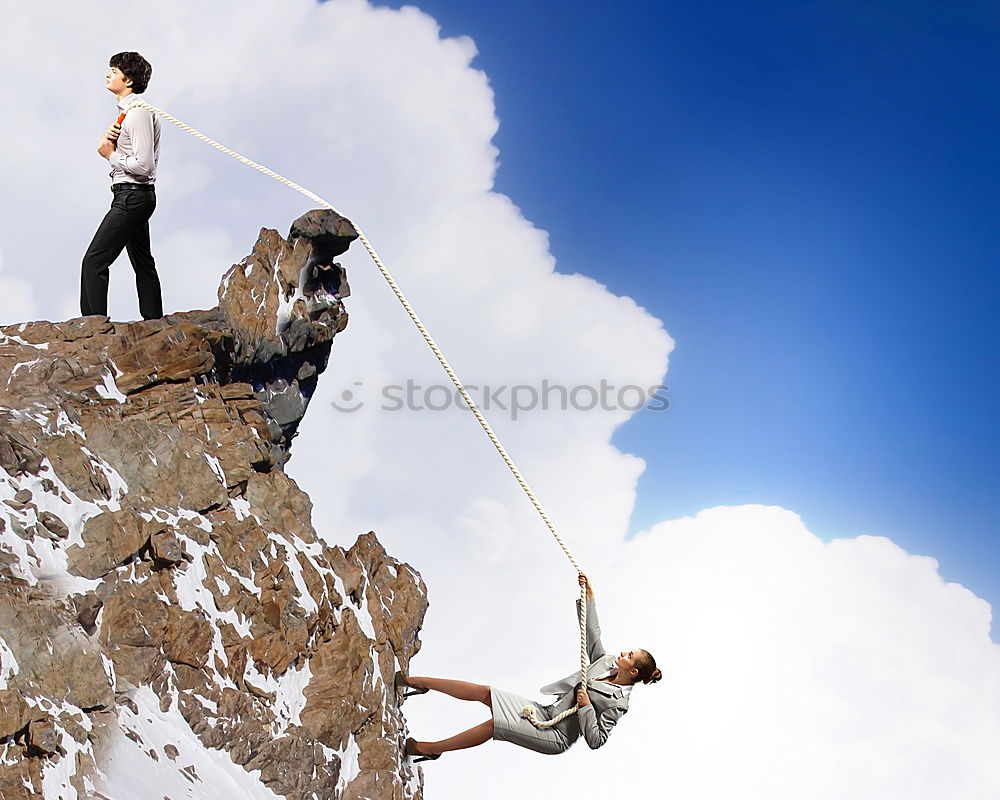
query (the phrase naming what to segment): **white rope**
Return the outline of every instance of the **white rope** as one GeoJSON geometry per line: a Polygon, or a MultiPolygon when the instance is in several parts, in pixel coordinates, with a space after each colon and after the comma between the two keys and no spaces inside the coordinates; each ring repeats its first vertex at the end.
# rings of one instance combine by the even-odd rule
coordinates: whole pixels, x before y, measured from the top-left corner
{"type": "MultiPolygon", "coordinates": [[[[588,659],[587,648],[586,624],[587,614],[587,586],[584,582],[581,586],[580,608],[579,619],[581,658],[581,685],[586,688],[588,659]]],[[[534,705],[526,705],[522,710],[522,717],[528,720],[537,728],[545,728],[552,727],[581,709],[578,703],[547,721],[538,719],[534,705]]]]}
{"type": "MultiPolygon", "coordinates": [[[[372,245],[355,222],[341,213],[331,204],[314,193],[267,168],[222,145],[166,112],[136,97],[125,111],[138,107],[144,108],[162,117],[211,146],[303,194],[321,206],[333,211],[348,220],[378,269],[469,408],[553,536],[577,572],[583,575],[583,570],[530,487],[459,378],[398,286],[372,245]]],[[[579,618],[580,640],[581,681],[585,685],[588,664],[586,634],[586,586],[581,586],[581,610],[579,618]]],[[[535,718],[533,707],[526,707],[522,714],[538,727],[550,727],[578,710],[577,705],[552,720],[539,721],[535,718]]]]}

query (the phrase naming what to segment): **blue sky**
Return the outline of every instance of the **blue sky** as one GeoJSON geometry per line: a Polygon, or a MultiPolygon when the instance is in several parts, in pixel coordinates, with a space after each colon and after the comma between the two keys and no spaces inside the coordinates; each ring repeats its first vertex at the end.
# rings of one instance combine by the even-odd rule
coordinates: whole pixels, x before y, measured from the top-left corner
{"type": "Polygon", "coordinates": [[[444,34],[473,36],[496,95],[501,163],[496,186],[548,233],[561,270],[585,272],[661,317],[677,343],[668,378],[672,405],[668,413],[639,415],[618,432],[617,445],[646,459],[632,530],[718,504],[777,503],[801,514],[810,529],[826,539],[868,533],[888,536],[911,552],[935,556],[945,579],[961,582],[996,606],[1000,603],[1000,546],[995,535],[997,423],[997,191],[1000,180],[997,93],[1000,12],[985,3],[686,3],[626,1],[614,6],[569,2],[480,4],[427,0],[419,6],[440,21],[444,34]]]}

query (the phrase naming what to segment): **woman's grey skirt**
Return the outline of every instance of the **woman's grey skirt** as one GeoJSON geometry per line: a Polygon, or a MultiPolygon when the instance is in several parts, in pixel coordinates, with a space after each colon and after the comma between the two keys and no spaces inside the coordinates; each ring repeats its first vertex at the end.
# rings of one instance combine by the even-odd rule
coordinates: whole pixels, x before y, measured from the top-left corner
{"type": "Polygon", "coordinates": [[[533,706],[538,720],[551,719],[550,709],[530,700],[506,691],[491,687],[491,697],[494,727],[493,739],[500,741],[506,741],[545,754],[559,754],[568,749],[575,737],[571,738],[568,732],[570,724],[577,725],[575,718],[569,718],[552,727],[546,728],[537,728],[528,720],[521,716],[524,706],[533,706]]]}

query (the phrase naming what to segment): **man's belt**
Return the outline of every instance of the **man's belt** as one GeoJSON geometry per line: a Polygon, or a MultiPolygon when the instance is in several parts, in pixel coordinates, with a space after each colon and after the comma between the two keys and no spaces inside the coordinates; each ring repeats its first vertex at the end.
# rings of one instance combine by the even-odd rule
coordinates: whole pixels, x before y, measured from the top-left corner
{"type": "Polygon", "coordinates": [[[121,191],[128,190],[133,190],[154,191],[155,187],[155,184],[141,184],[124,182],[126,183],[115,183],[111,187],[112,192],[117,194],[121,191]]]}

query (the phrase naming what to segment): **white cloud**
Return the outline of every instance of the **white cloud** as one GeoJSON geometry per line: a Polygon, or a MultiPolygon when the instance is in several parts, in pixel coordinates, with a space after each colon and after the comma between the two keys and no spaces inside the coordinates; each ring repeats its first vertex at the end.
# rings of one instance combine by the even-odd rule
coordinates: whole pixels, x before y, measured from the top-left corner
{"type": "MultiPolygon", "coordinates": [[[[663,740],[665,788],[690,797],[758,796],[763,797],[991,797],[1000,786],[1000,767],[990,755],[1000,742],[1000,649],[989,640],[990,606],[963,587],[942,582],[933,559],[909,555],[885,538],[864,536],[824,543],[807,531],[798,516],[774,507],[713,508],[693,518],[660,524],[625,547],[615,586],[630,587],[610,604],[627,618],[629,607],[659,609],[659,631],[666,656],[663,740]]],[[[621,625],[628,635],[639,639],[643,623],[634,619],[621,625]]]]}
{"type": "MultiPolygon", "coordinates": [[[[108,54],[137,48],[155,65],[147,98],[220,141],[314,190],[362,224],[459,373],[471,384],[659,384],[672,343],[657,319],[583,275],[557,273],[546,235],[523,218],[514,202],[490,191],[498,157],[491,140],[497,126],[488,79],[471,65],[476,49],[468,38],[441,39],[436,22],[416,9],[374,9],[362,2],[176,2],[167,9],[131,0],[116,5],[113,26],[84,4],[56,3],[43,11],[12,8],[4,22],[14,34],[0,55],[5,70],[0,99],[15,122],[0,129],[0,161],[5,179],[0,227],[8,274],[34,288],[42,316],[75,303],[80,258],[110,199],[95,143],[114,110],[102,82],[108,54]],[[39,170],[56,159],[61,198],[79,202],[51,206],[44,250],[23,231],[38,231],[39,170]],[[59,58],[36,58],[59,43],[59,58]]],[[[628,411],[535,412],[514,420],[494,409],[489,418],[599,588],[608,646],[649,646],[669,677],[657,687],[637,687],[630,712],[605,749],[591,753],[583,744],[556,760],[495,743],[427,765],[427,797],[567,797],[583,792],[651,789],[659,796],[793,798],[989,797],[997,789],[998,649],[988,638],[988,606],[960,587],[941,583],[932,561],[908,556],[885,539],[861,538],[823,544],[790,512],[761,508],[715,509],[624,541],[642,460],[609,444],[628,411]]],[[[374,528],[392,553],[413,563],[427,578],[432,602],[414,671],[495,683],[524,694],[573,669],[575,574],[468,413],[380,411],[380,389],[390,383],[445,384],[446,379],[363,251],[357,247],[343,258],[352,287],[351,314],[294,449],[290,472],[314,498],[316,528],[337,543],[374,528]],[[355,413],[338,412],[329,405],[350,388],[365,406],[355,413]]],[[[284,232],[309,202],[164,123],[153,245],[170,310],[212,303],[220,275],[246,254],[262,225],[284,232]]],[[[429,695],[407,702],[413,733],[440,738],[483,720],[484,709],[429,695]]],[[[131,270],[124,260],[113,268],[112,313],[119,318],[135,317],[131,270]]]]}
{"type": "Polygon", "coordinates": [[[19,277],[10,276],[6,271],[3,247],[0,247],[0,326],[11,324],[34,318],[37,313],[37,304],[35,299],[33,286],[27,281],[19,277]]]}
{"type": "MultiPolygon", "coordinates": [[[[626,648],[645,647],[655,654],[666,677],[660,684],[635,688],[630,709],[606,747],[593,753],[582,744],[555,760],[499,744],[447,756],[427,767],[429,790],[445,797],[464,796],[474,784],[481,797],[604,795],[655,792],[655,796],[695,798],[878,798],[947,797],[988,800],[1000,791],[1000,767],[995,756],[1000,739],[1000,648],[989,639],[990,606],[960,585],[942,582],[934,559],[909,555],[886,538],[867,536],[824,543],[808,531],[796,514],[774,507],[748,506],[705,510],[695,517],[662,523],[630,541],[609,546],[612,556],[595,577],[607,645],[626,648]],[[475,775],[490,775],[484,786],[475,783],[475,775]]],[[[414,726],[440,738],[484,719],[486,710],[430,695],[408,701],[407,714],[414,726]]],[[[530,693],[542,682],[561,674],[547,656],[514,646],[509,660],[493,670],[512,690],[530,693]]],[[[496,636],[507,642],[523,633],[515,621],[496,636]]]]}

